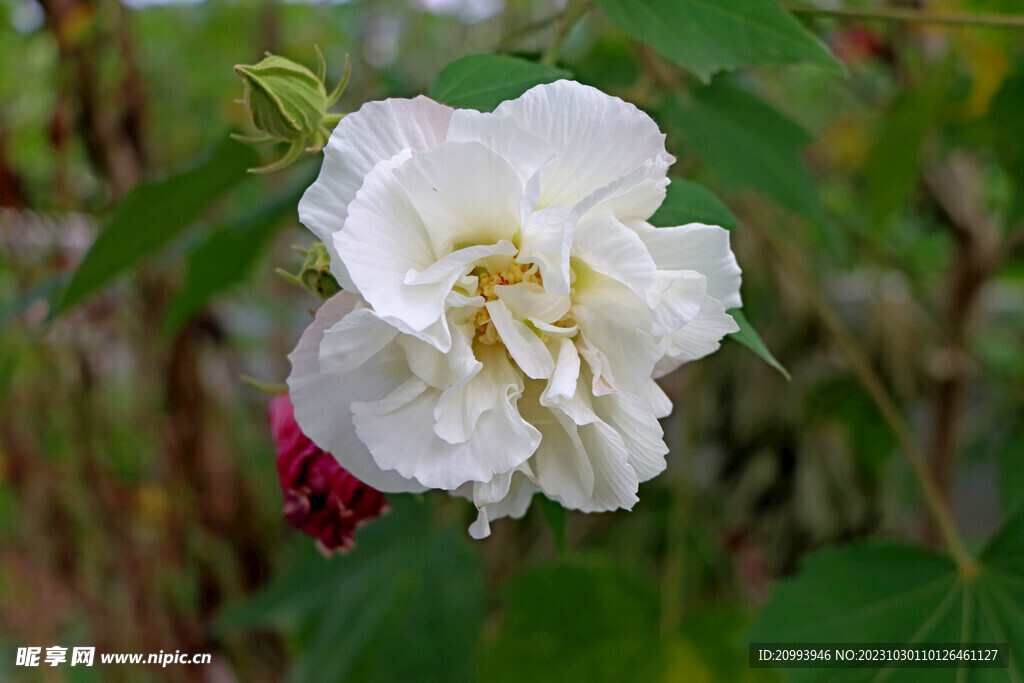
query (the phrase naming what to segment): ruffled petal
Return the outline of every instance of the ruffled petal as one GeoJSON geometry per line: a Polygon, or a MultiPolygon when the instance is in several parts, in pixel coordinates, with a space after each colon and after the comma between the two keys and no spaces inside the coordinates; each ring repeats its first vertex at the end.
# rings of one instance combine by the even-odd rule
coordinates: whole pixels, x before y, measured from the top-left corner
{"type": "Polygon", "coordinates": [[[572,256],[579,259],[596,272],[606,275],[627,286],[649,306],[655,305],[659,294],[656,290],[657,270],[655,263],[643,242],[635,232],[619,222],[611,212],[604,212],[578,224],[572,248],[572,256]]]}
{"type": "Polygon", "coordinates": [[[331,452],[343,467],[360,480],[380,490],[388,492],[416,492],[424,490],[424,486],[392,471],[382,470],[376,463],[354,429],[350,408],[353,399],[376,400],[385,396],[402,383],[409,373],[401,353],[396,347],[390,346],[379,352],[358,368],[345,372],[321,368],[319,348],[325,331],[334,326],[362,302],[361,298],[349,292],[341,292],[323,304],[312,323],[303,334],[296,348],[289,357],[293,367],[288,382],[296,420],[306,435],[323,450],[331,452]]]}
{"type": "Polygon", "coordinates": [[[539,336],[524,323],[514,319],[503,300],[497,299],[486,303],[486,308],[498,334],[512,358],[521,370],[530,378],[541,379],[549,377],[554,369],[554,361],[546,346],[539,336]]]}
{"type": "Polygon", "coordinates": [[[515,403],[522,390],[521,382],[501,349],[483,353],[481,377],[497,395],[493,408],[480,415],[470,438],[462,443],[450,444],[434,432],[434,408],[442,393],[416,378],[409,379],[381,400],[352,403],[353,421],[359,438],[366,444],[380,468],[393,470],[430,488],[453,490],[468,481],[489,482],[496,474],[509,471],[519,466],[536,450],[541,438],[540,433],[519,415],[515,403]]]}
{"type": "Polygon", "coordinates": [[[516,319],[553,323],[559,320],[570,310],[571,302],[569,295],[554,295],[538,284],[530,282],[522,282],[515,285],[495,285],[494,291],[516,319]]]}
{"type": "Polygon", "coordinates": [[[554,153],[550,146],[544,139],[525,130],[512,117],[461,109],[455,111],[451,119],[447,135],[447,141],[464,142],[479,142],[483,144],[509,163],[519,176],[523,186],[553,159],[554,153]]]}
{"type": "Polygon", "coordinates": [[[683,363],[701,358],[715,351],[720,347],[721,339],[727,334],[737,332],[739,327],[720,302],[710,297],[705,297],[699,314],[692,320],[668,338],[670,342],[664,358],[659,361],[655,369],[654,376],[659,377],[669,373],[683,363]]]}
{"type": "Polygon", "coordinates": [[[521,518],[527,511],[537,488],[522,471],[517,470],[509,474],[498,475],[494,478],[500,481],[500,486],[504,487],[505,493],[500,499],[494,500],[494,492],[501,489],[493,484],[474,484],[472,498],[478,509],[478,517],[470,527],[469,532],[474,539],[481,539],[490,535],[489,522],[504,517],[521,518]]]}
{"type": "Polygon", "coordinates": [[[352,370],[362,365],[395,339],[399,330],[380,319],[370,308],[358,308],[345,315],[342,319],[325,331],[319,349],[321,370],[341,372],[352,370]]]}
{"type": "Polygon", "coordinates": [[[649,161],[665,156],[664,136],[650,117],[630,103],[575,82],[564,80],[533,87],[517,99],[504,102],[495,109],[495,115],[513,117],[521,127],[545,139],[556,154],[554,162],[542,173],[539,203],[540,208],[561,204],[573,206],[593,192],[649,161]]]}
{"type": "Polygon", "coordinates": [[[523,224],[519,255],[515,258],[520,264],[536,263],[543,279],[546,291],[558,295],[568,295],[570,291],[570,260],[575,224],[575,219],[572,211],[568,206],[557,205],[532,213],[523,224]]]}
{"type": "Polygon", "coordinates": [[[629,453],[619,432],[603,421],[598,421],[579,428],[580,438],[592,465],[595,476],[594,490],[590,500],[579,509],[588,512],[608,511],[618,509],[631,509],[638,500],[637,493],[639,482],[637,474],[629,462],[629,453]]]}
{"type": "Polygon", "coordinates": [[[707,277],[695,271],[658,271],[658,288],[662,291],[652,312],[652,334],[659,336],[672,334],[698,315],[707,293],[707,277]]]}
{"type": "Polygon", "coordinates": [[[646,220],[655,213],[665,199],[668,182],[667,171],[674,158],[667,154],[661,154],[655,159],[646,161],[639,167],[620,177],[601,188],[594,191],[575,206],[574,211],[584,219],[588,216],[603,212],[610,212],[621,222],[628,224],[646,220]]]}
{"type": "MultiPolygon", "coordinates": [[[[599,377],[618,390],[633,391],[650,376],[655,364],[662,355],[662,350],[651,333],[651,318],[649,310],[638,297],[624,285],[605,276],[592,274],[585,278],[578,278],[573,313],[579,324],[580,332],[588,347],[598,352],[607,362],[607,366],[595,371],[599,377]]],[[[581,350],[585,359],[588,355],[581,350]]]]}
{"type": "Polygon", "coordinates": [[[619,433],[628,454],[627,462],[633,468],[639,481],[646,481],[661,473],[666,467],[665,456],[669,451],[662,438],[663,431],[650,405],[637,395],[622,392],[594,398],[593,404],[596,413],[619,433]]]}
{"type": "Polygon", "coordinates": [[[332,236],[344,226],[349,206],[369,173],[378,163],[390,159],[403,150],[424,151],[441,143],[445,138],[453,109],[421,96],[410,100],[396,99],[366,103],[356,112],[346,115],[335,128],[324,151],[324,159],[318,179],[310,186],[300,201],[298,209],[301,222],[323,241],[331,257],[332,271],[344,288],[351,289],[351,283],[335,248],[332,236]]]}
{"type": "Polygon", "coordinates": [[[420,273],[428,269],[437,259],[426,228],[395,173],[397,166],[381,163],[367,176],[355,199],[349,206],[349,214],[343,230],[334,234],[334,244],[357,288],[381,318],[402,321],[410,331],[422,330],[439,320],[446,293],[437,284],[407,285],[406,278],[410,272],[420,273]]]}
{"type": "Polygon", "coordinates": [[[396,178],[405,190],[427,229],[437,259],[464,246],[493,244],[501,240],[511,240],[520,230],[523,183],[506,160],[479,142],[447,142],[429,151],[415,156],[396,170],[396,178]]]}
{"type": "Polygon", "coordinates": [[[742,307],[740,293],[741,271],[730,248],[730,232],[720,227],[694,223],[672,228],[654,228],[642,231],[641,236],[659,268],[667,270],[690,270],[697,271],[707,276],[707,294],[723,303],[726,309],[742,307]]]}

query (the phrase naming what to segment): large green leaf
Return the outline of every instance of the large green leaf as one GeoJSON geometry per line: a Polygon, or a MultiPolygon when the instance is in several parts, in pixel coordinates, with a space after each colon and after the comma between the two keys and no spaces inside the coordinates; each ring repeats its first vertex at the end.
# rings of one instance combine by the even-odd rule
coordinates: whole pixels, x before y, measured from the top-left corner
{"type": "Polygon", "coordinates": [[[735,217],[716,195],[699,184],[678,178],[672,178],[667,190],[666,198],[656,213],[651,217],[649,222],[658,227],[672,227],[694,222],[720,226],[730,230],[736,227],[738,221],[735,217]]]}
{"type": "Polygon", "coordinates": [[[802,150],[812,139],[803,128],[751,93],[719,78],[710,87],[694,88],[690,103],[669,102],[664,111],[666,120],[727,186],[736,189],[754,189],[783,206],[820,221],[824,219],[813,181],[801,156],[802,150]]]}
{"type": "Polygon", "coordinates": [[[84,301],[112,279],[130,269],[143,259],[159,250],[193,222],[222,194],[246,176],[246,169],[259,163],[257,153],[250,146],[228,139],[207,158],[190,169],[164,179],[144,182],[132,189],[117,206],[105,227],[73,274],[62,296],[54,307],[52,315],[56,315],[84,301]]]}
{"type": "Polygon", "coordinates": [[[1020,64],[1013,75],[1005,80],[992,100],[986,121],[989,127],[990,140],[1002,164],[1016,186],[1014,213],[1014,222],[1024,216],[1024,138],[1021,134],[1021,122],[1024,118],[1024,64],[1020,64]]]}
{"type": "Polygon", "coordinates": [[[298,633],[294,680],[357,683],[363,681],[434,681],[447,683],[473,680],[483,619],[483,567],[462,526],[433,527],[424,505],[409,496],[389,496],[393,511],[358,531],[356,548],[347,555],[327,560],[312,550],[312,541],[304,544],[309,550],[258,596],[224,614],[217,624],[221,632],[244,627],[277,626],[298,633]]]}
{"type": "Polygon", "coordinates": [[[872,223],[877,226],[883,225],[885,219],[907,201],[913,190],[920,172],[923,151],[928,135],[947,118],[951,109],[947,104],[951,76],[952,62],[948,60],[944,65],[936,69],[921,86],[903,93],[895,99],[881,120],[880,130],[866,161],[865,171],[868,201],[872,223]]]}
{"type": "Polygon", "coordinates": [[[516,98],[533,86],[571,77],[570,73],[565,70],[506,55],[482,54],[462,58],[450,64],[438,75],[429,92],[433,99],[453,107],[475,109],[487,112],[491,111],[503,101],[516,98]]]}
{"type": "Polygon", "coordinates": [[[480,680],[490,683],[523,682],[591,683],[658,680],[657,673],[664,668],[658,629],[658,605],[655,594],[645,583],[616,566],[594,560],[572,560],[530,571],[511,582],[506,591],[505,618],[496,637],[485,652],[481,665],[480,680]]]}
{"type": "Polygon", "coordinates": [[[1009,427],[1008,432],[998,445],[998,455],[997,464],[999,475],[998,479],[1002,503],[1005,510],[1013,510],[1019,507],[1024,509],[1024,421],[1015,416],[1007,420],[1009,427]]]}
{"type": "Polygon", "coordinates": [[[670,60],[688,69],[707,82],[715,72],[750,64],[781,64],[801,62],[821,66],[838,73],[844,73],[845,69],[822,44],[774,0],[597,0],[610,20],[637,39],[650,45],[670,60]]]}
{"type": "MultiPolygon", "coordinates": [[[[797,576],[776,586],[774,595],[747,638],[752,642],[777,643],[1010,643],[1010,669],[909,669],[884,672],[891,680],[932,682],[955,681],[1024,681],[1024,578],[1024,511],[1018,511],[978,555],[979,570],[976,576],[964,577],[950,558],[926,548],[884,543],[863,543],[819,551],[808,558],[797,576]]],[[[883,678],[879,669],[785,669],[789,680],[869,681],[883,678]]]]}
{"type": "Polygon", "coordinates": [[[791,379],[789,372],[780,364],[763,342],[756,330],[743,313],[742,309],[737,308],[727,311],[741,328],[737,332],[727,335],[732,339],[747,347],[757,355],[769,365],[779,371],[787,380],[791,379]]]}
{"type": "Polygon", "coordinates": [[[225,290],[245,278],[261,254],[282,221],[295,214],[295,208],[309,182],[305,181],[296,188],[260,206],[254,211],[226,225],[216,228],[189,253],[184,283],[171,302],[163,323],[165,333],[173,332],[203,307],[210,297],[225,290]]]}

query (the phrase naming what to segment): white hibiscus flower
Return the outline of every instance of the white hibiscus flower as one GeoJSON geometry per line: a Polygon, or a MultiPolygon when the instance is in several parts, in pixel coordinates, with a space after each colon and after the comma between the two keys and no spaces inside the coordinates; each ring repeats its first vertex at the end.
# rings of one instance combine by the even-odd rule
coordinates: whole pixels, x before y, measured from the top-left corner
{"type": "Polygon", "coordinates": [[[333,272],[344,291],[325,303],[290,357],[293,369],[288,381],[296,417],[304,432],[358,478],[384,492],[442,489],[470,498],[480,511],[470,533],[479,538],[489,534],[489,519],[522,516],[537,490],[567,507],[590,512],[632,508],[639,484],[664,470],[666,449],[658,419],[670,413],[671,403],[652,378],[717,349],[723,336],[738,329],[726,309],[740,306],[740,272],[723,228],[698,224],[656,229],[646,222],[664,199],[670,157],[656,124],[635,106],[573,81],[538,86],[489,114],[449,108],[424,97],[370,102],[338,124],[327,146],[321,174],[299,203],[300,218],[330,250],[333,272]]]}

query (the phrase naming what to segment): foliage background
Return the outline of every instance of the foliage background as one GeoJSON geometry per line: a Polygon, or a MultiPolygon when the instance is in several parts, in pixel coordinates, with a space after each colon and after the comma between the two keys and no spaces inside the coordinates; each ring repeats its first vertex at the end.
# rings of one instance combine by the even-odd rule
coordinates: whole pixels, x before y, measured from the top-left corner
{"type": "MultiPolygon", "coordinates": [[[[0,0],[0,642],[0,678],[15,680],[463,681],[740,681],[825,679],[828,670],[749,670],[743,641],[1015,642],[1010,670],[972,671],[970,680],[1024,680],[1024,516],[1011,514],[1024,498],[1024,42],[1019,28],[925,23],[922,16],[1021,14],[1015,0],[821,3],[856,15],[784,10],[772,0],[728,0],[711,19],[691,0],[607,0],[563,6],[548,0],[299,2],[215,0],[170,5],[92,0],[0,0]],[[311,155],[284,174],[245,176],[255,153],[224,139],[247,125],[233,64],[255,62],[265,49],[313,65],[315,43],[322,47],[334,79],[349,53],[355,69],[339,110],[352,111],[368,100],[428,92],[455,105],[487,108],[561,72],[636,103],[656,117],[675,156],[673,195],[659,216],[667,224],[711,218],[729,226],[744,275],[745,312],[792,380],[733,341],[664,381],[677,409],[663,424],[672,453],[668,472],[643,486],[635,511],[587,516],[535,504],[524,521],[500,521],[487,541],[469,542],[470,505],[438,495],[392,498],[393,513],[361,530],[353,553],[326,560],[283,522],[264,396],[238,381],[242,374],[277,383],[315,299],[273,274],[299,262],[288,246],[310,244],[293,208],[320,161],[311,155]],[[213,652],[210,667],[14,669],[14,649],[28,645],[95,645],[100,652],[213,652]],[[921,451],[928,477],[975,561],[948,554],[906,454],[921,451]],[[736,27],[788,25],[788,48],[736,27]],[[108,244],[69,280],[99,233],[108,244]],[[498,51],[521,61],[511,63],[457,58],[498,51]],[[905,8],[913,21],[876,18],[905,8]]],[[[896,671],[893,680],[954,680],[955,670],[896,671]]]]}

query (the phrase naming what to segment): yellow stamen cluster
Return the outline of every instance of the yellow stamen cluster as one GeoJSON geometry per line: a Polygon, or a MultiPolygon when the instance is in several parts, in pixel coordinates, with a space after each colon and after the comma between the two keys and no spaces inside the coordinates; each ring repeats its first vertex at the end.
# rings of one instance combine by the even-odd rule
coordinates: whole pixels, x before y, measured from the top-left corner
{"type": "MultiPolygon", "coordinates": [[[[538,268],[535,264],[522,264],[512,261],[506,269],[498,273],[492,273],[482,268],[474,272],[478,277],[478,288],[476,294],[482,296],[487,301],[492,301],[498,298],[494,290],[496,285],[513,285],[523,282],[528,282],[544,285],[538,268]]],[[[481,307],[475,315],[474,320],[476,331],[476,338],[483,344],[492,345],[501,341],[500,337],[495,328],[485,307],[481,307]]]]}

